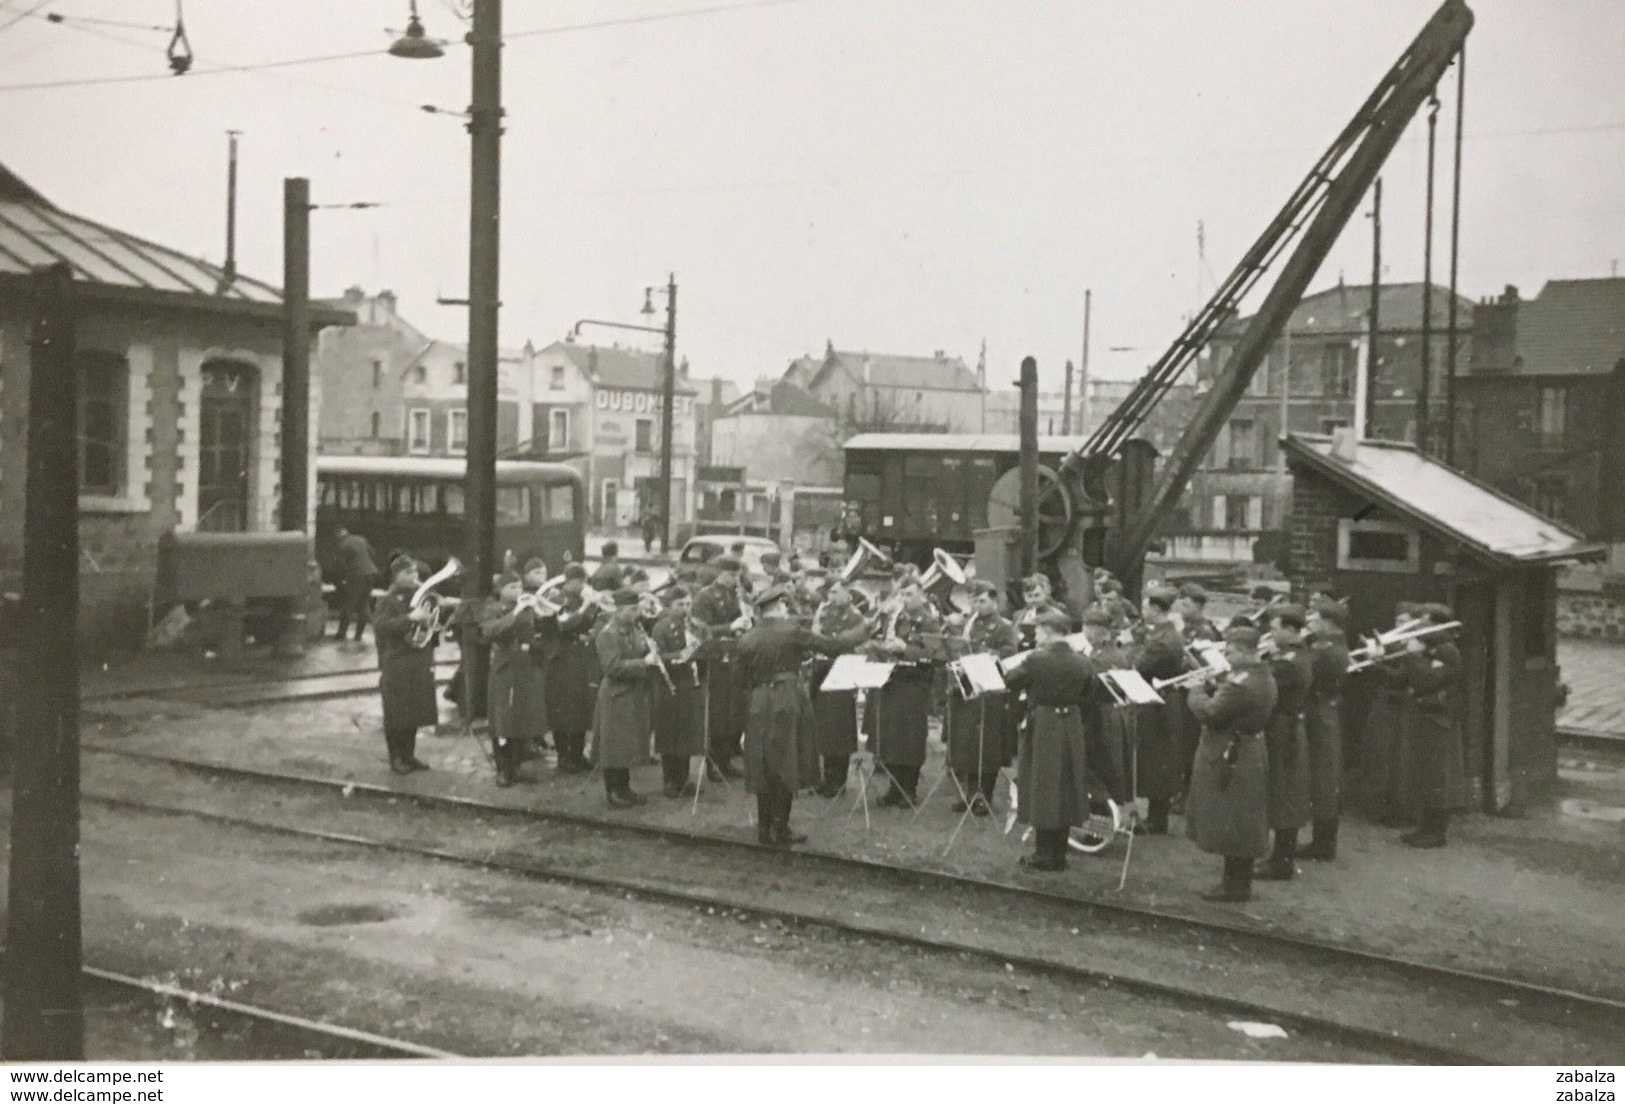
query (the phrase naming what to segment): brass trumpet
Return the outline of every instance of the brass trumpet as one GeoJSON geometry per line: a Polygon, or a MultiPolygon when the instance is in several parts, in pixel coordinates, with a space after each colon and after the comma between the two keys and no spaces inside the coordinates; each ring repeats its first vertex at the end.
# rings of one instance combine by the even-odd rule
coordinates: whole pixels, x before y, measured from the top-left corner
{"type": "Polygon", "coordinates": [[[563,610],[563,606],[544,597],[541,591],[535,592],[522,592],[517,599],[516,608],[521,609],[529,609],[537,616],[543,618],[558,616],[563,610]]]}
{"type": "Polygon", "coordinates": [[[1405,647],[1410,641],[1461,628],[1461,623],[1457,621],[1434,625],[1425,625],[1412,621],[1403,626],[1367,639],[1363,646],[1350,652],[1350,664],[1346,672],[1352,673],[1406,655],[1405,647]]]}

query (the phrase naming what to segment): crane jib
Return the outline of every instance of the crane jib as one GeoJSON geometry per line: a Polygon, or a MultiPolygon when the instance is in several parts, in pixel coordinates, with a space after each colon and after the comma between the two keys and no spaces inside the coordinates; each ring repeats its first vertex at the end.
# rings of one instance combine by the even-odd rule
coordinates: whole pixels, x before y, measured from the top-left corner
{"type": "MultiPolygon", "coordinates": [[[[1404,131],[1460,51],[1473,24],[1473,15],[1463,0],[1445,1],[1300,183],[1282,209],[1175,341],[1085,442],[1063,462],[1063,470],[1075,474],[1115,453],[1133,436],[1218,330],[1238,317],[1241,303],[1295,241],[1297,245],[1236,346],[1229,363],[1166,458],[1154,489],[1133,520],[1131,530],[1115,541],[1114,569],[1126,577],[1134,576],[1162,516],[1176,503],[1186,483],[1249,385],[1258,367],[1404,131]]],[[[1082,492],[1074,478],[1068,489],[1082,492]]]]}

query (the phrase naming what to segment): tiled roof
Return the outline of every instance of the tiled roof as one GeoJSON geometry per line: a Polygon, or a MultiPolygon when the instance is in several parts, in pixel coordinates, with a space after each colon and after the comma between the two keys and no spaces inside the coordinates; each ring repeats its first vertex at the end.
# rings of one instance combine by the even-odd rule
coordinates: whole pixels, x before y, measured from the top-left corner
{"type": "MultiPolygon", "coordinates": [[[[221,267],[60,209],[0,164],[0,278],[26,277],[36,268],[66,261],[77,280],[116,292],[183,301],[187,306],[206,309],[246,309],[259,314],[280,314],[281,296],[279,288],[239,274],[228,281],[221,267]]],[[[354,321],[352,314],[313,303],[313,315],[318,322],[354,321]]]]}
{"type": "Polygon", "coordinates": [[[826,357],[822,366],[809,382],[808,386],[837,367],[844,367],[855,380],[871,386],[912,390],[928,390],[979,391],[980,387],[976,375],[961,358],[940,356],[922,357],[842,351],[834,351],[826,357]]]}
{"type": "MultiPolygon", "coordinates": [[[[1370,300],[1370,285],[1339,284],[1326,290],[1306,295],[1292,313],[1289,325],[1293,336],[1312,336],[1318,334],[1362,334],[1366,332],[1370,300]]],[[[1420,331],[1422,319],[1422,282],[1383,284],[1379,290],[1379,326],[1384,331],[1420,331]]],[[[1447,288],[1434,285],[1431,309],[1434,332],[1442,336],[1447,322],[1449,295],[1447,288]]],[[[1458,295],[1458,330],[1471,330],[1474,303],[1469,299],[1458,295]]],[[[1251,321],[1250,317],[1230,323],[1225,332],[1234,336],[1251,321]]]]}
{"type": "Polygon", "coordinates": [[[1570,374],[1607,374],[1625,357],[1625,277],[1549,281],[1534,299],[1519,304],[1516,322],[1515,349],[1521,363],[1513,368],[1514,373],[1533,375],[1570,374]]]}
{"type": "Polygon", "coordinates": [[[1411,444],[1363,439],[1357,444],[1352,462],[1335,458],[1331,437],[1291,434],[1284,443],[1289,457],[1306,462],[1311,468],[1392,509],[1425,528],[1438,532],[1495,561],[1527,562],[1596,557],[1605,551],[1602,545],[1587,541],[1581,533],[1542,515],[1459,472],[1418,452],[1411,444]]]}
{"type": "MultiPolygon", "coordinates": [[[[617,347],[561,342],[557,346],[568,359],[600,386],[627,389],[655,391],[662,388],[664,369],[662,354],[617,347]]],[[[679,394],[694,394],[694,387],[679,377],[674,388],[679,394]]]]}

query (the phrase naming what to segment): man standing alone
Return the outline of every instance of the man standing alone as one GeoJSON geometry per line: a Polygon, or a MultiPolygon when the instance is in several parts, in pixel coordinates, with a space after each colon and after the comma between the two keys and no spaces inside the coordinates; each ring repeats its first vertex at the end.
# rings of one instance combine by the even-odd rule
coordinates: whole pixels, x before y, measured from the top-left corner
{"type": "Polygon", "coordinates": [[[371,546],[364,536],[352,533],[342,526],[336,530],[335,580],[339,605],[337,639],[343,640],[347,634],[349,623],[353,619],[355,623],[355,641],[361,640],[369,618],[372,584],[378,572],[371,546]]]}

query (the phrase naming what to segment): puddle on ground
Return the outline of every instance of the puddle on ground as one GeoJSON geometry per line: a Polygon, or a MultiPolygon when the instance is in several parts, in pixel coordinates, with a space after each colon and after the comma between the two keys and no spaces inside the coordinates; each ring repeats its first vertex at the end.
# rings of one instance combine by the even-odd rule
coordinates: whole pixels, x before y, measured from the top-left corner
{"type": "Polygon", "coordinates": [[[338,904],[322,906],[302,912],[295,918],[303,925],[315,927],[335,927],[384,922],[396,918],[400,912],[390,907],[366,903],[360,904],[338,904]]]}

